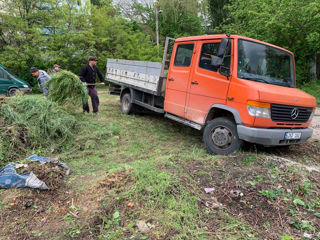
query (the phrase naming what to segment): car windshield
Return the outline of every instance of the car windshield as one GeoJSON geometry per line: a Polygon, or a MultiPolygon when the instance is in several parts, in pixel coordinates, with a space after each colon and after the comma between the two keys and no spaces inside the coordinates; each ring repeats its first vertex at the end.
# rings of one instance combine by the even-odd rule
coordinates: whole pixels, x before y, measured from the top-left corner
{"type": "Polygon", "coordinates": [[[17,78],[18,78],[11,70],[3,66],[3,69],[9,73],[12,77],[17,78]]]}
{"type": "Polygon", "coordinates": [[[239,41],[238,54],[238,77],[244,79],[261,82],[269,84],[284,86],[289,87],[295,87],[293,65],[293,58],[291,54],[285,51],[269,46],[262,44],[240,39],[239,41]]]}

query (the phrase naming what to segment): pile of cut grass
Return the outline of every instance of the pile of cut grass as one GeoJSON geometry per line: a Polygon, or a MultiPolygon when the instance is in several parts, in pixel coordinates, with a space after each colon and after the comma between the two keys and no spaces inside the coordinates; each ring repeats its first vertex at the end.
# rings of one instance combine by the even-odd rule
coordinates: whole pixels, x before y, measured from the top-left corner
{"type": "Polygon", "coordinates": [[[5,162],[15,160],[17,159],[30,150],[37,149],[48,149],[52,152],[59,150],[72,140],[79,128],[79,124],[74,116],[69,113],[63,108],[56,103],[49,101],[44,98],[40,98],[36,96],[22,96],[18,97],[14,97],[6,100],[6,103],[1,106],[1,112],[0,117],[2,120],[0,123],[0,135],[1,139],[0,144],[0,161],[5,162]]]}
{"type": "Polygon", "coordinates": [[[78,76],[69,71],[63,70],[55,74],[48,80],[46,84],[48,85],[49,89],[49,99],[59,104],[68,108],[69,109],[73,109],[77,107],[81,107],[88,99],[87,88],[83,85],[78,76]]]}

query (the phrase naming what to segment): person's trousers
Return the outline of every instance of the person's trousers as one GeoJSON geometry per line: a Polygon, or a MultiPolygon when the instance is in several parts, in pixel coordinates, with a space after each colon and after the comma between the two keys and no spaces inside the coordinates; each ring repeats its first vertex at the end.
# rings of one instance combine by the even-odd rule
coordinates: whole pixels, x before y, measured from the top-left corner
{"type": "MultiPolygon", "coordinates": [[[[88,94],[91,98],[91,100],[94,114],[96,112],[98,112],[99,100],[96,88],[94,87],[87,87],[88,93],[88,94]]],[[[84,112],[89,112],[89,106],[88,102],[86,102],[83,107],[84,112]]]]}

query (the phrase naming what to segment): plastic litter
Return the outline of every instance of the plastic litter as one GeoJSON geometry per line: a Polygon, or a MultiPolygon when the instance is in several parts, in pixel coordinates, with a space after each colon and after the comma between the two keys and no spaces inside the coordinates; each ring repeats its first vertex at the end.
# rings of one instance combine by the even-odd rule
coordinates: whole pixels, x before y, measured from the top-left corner
{"type": "Polygon", "coordinates": [[[207,194],[211,193],[216,189],[212,188],[204,188],[204,189],[207,194]]]}
{"type": "Polygon", "coordinates": [[[45,190],[49,189],[47,185],[42,181],[38,179],[36,175],[32,172],[28,173],[20,174],[17,173],[16,169],[27,166],[29,162],[39,161],[42,165],[49,162],[54,163],[66,169],[66,177],[70,172],[70,168],[66,164],[62,163],[57,159],[54,159],[46,157],[41,157],[34,155],[27,158],[22,162],[8,164],[0,170],[0,188],[6,188],[4,189],[13,188],[36,188],[45,190]]]}

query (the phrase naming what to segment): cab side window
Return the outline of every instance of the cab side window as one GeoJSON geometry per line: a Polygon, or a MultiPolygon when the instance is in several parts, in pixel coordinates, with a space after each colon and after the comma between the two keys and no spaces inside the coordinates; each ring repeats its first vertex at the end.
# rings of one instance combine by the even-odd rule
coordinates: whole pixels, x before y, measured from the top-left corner
{"type": "Polygon", "coordinates": [[[217,72],[215,71],[219,70],[212,65],[213,61],[214,58],[217,57],[217,53],[219,48],[219,44],[221,43],[206,43],[202,45],[202,46],[200,58],[199,67],[202,68],[212,71],[217,72]]]}
{"type": "MultiPolygon", "coordinates": [[[[200,56],[199,67],[208,70],[215,72],[217,72],[219,68],[214,67],[213,64],[213,59],[218,56],[217,55],[220,43],[221,42],[217,42],[213,43],[206,43],[202,45],[201,54],[200,56]]],[[[230,72],[231,48],[229,47],[228,51],[225,57],[222,65],[220,68],[220,72],[225,74],[230,72]]]]}
{"type": "Polygon", "coordinates": [[[190,66],[193,52],[194,44],[181,44],[179,45],[178,45],[175,58],[174,63],[175,66],[186,67],[190,66]]]}

